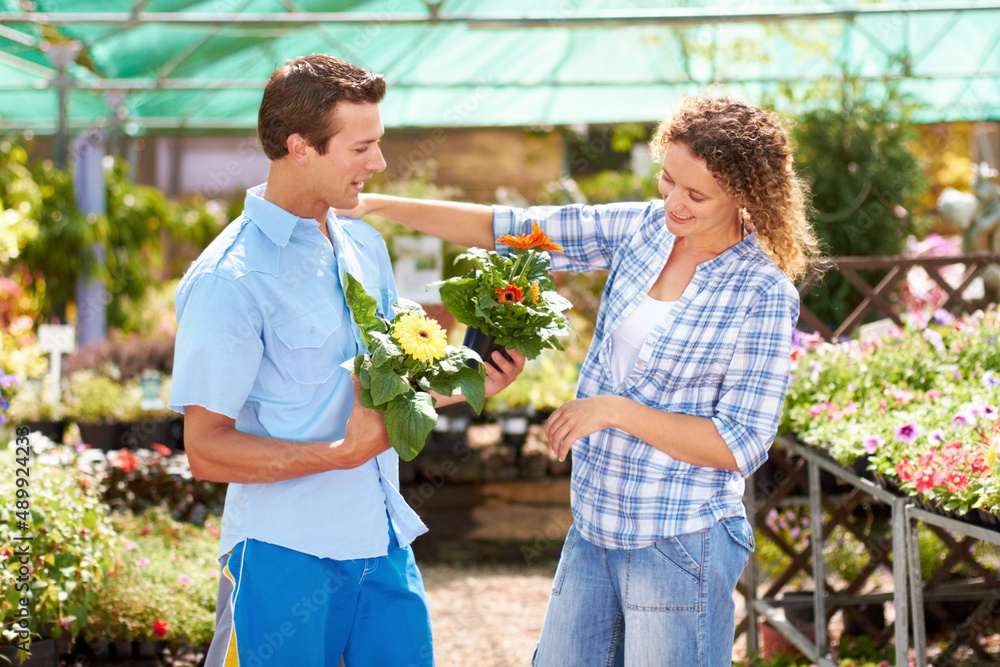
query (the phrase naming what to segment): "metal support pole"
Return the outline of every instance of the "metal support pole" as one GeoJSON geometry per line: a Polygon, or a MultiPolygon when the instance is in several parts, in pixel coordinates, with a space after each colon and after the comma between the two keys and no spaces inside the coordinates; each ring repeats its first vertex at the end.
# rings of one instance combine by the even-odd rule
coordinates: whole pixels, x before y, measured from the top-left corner
{"type": "MultiPolygon", "coordinates": [[[[915,522],[910,516],[909,507],[905,513],[905,520],[908,543],[908,557],[910,592],[915,654],[915,667],[927,667],[927,653],[924,611],[924,598],[921,557],[920,553],[918,528],[915,522]]],[[[906,620],[901,620],[897,611],[896,625],[898,633],[898,625],[906,620]]],[[[900,663],[897,655],[897,664],[907,664],[906,662],[900,663]]]]}
{"type": "Polygon", "coordinates": [[[892,564],[894,584],[893,602],[895,617],[895,652],[897,665],[908,665],[908,620],[907,567],[908,561],[906,549],[909,523],[906,513],[908,503],[906,498],[900,497],[892,502],[892,564]]]}
{"type": "Polygon", "coordinates": [[[815,641],[817,653],[821,656],[826,654],[828,638],[827,634],[825,566],[822,547],[823,543],[823,510],[820,483],[820,467],[812,460],[807,461],[809,489],[809,497],[811,513],[811,525],[810,538],[813,562],[814,598],[813,604],[814,610],[815,641]]]}
{"type": "MultiPolygon", "coordinates": [[[[74,143],[74,153],[76,160],[74,179],[77,202],[82,213],[86,215],[106,215],[107,211],[105,187],[102,162],[105,154],[105,138],[101,132],[88,132],[80,135],[74,143]]],[[[100,278],[80,276],[77,280],[76,291],[77,315],[77,344],[81,349],[89,344],[102,342],[106,336],[106,310],[108,295],[106,287],[100,278]]],[[[99,243],[81,251],[92,253],[98,266],[104,265],[106,260],[103,246],[99,243]]]]}
{"type": "Polygon", "coordinates": [[[57,89],[58,97],[58,116],[53,159],[58,169],[66,169],[69,163],[68,110],[68,93],[74,82],[67,72],[68,65],[74,61],[83,46],[77,41],[66,41],[68,42],[49,43],[45,48],[48,58],[56,68],[58,75],[48,84],[57,89]]]}

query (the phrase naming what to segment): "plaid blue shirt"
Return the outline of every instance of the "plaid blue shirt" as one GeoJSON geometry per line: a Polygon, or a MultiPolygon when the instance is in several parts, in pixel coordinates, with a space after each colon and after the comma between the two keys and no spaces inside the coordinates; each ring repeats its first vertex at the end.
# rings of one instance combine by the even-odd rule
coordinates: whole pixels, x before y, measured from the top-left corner
{"type": "Polygon", "coordinates": [[[713,259],[699,265],[692,280],[667,317],[652,329],[630,374],[617,386],[610,373],[612,334],[654,284],[672,250],[675,237],[666,230],[663,202],[593,206],[537,207],[524,210],[494,206],[494,234],[528,234],[534,221],[566,252],[551,254],[553,271],[610,270],[599,308],[594,337],[580,373],[577,398],[616,394],[667,412],[711,418],[735,457],[741,473],[691,464],[675,459],[618,428],[605,429],[573,443],[572,510],[578,530],[585,539],[604,548],[642,548],[661,538],[702,530],[724,518],[745,513],[742,502],[745,477],[762,464],[776,432],[789,376],[789,355],[792,330],[800,309],[797,290],[761,248],[755,233],[713,259]]]}

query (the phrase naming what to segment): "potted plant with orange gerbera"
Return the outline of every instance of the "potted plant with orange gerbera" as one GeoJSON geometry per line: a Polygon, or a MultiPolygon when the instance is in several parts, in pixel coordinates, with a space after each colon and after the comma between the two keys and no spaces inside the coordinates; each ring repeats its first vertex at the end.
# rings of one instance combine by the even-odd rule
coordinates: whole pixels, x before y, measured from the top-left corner
{"type": "Polygon", "coordinates": [[[434,398],[429,392],[449,397],[457,388],[477,414],[481,412],[485,401],[485,370],[480,364],[470,363],[478,360],[477,355],[467,348],[447,345],[446,334],[436,321],[428,317],[418,304],[402,299],[396,302],[392,321],[381,317],[376,312],[377,300],[366,293],[361,283],[348,273],[345,288],[346,300],[369,352],[354,357],[351,368],[363,385],[359,400],[363,407],[384,411],[389,441],[403,460],[412,460],[422,449],[428,435],[438,421],[434,398]]]}
{"type": "Polygon", "coordinates": [[[489,360],[494,349],[513,348],[529,359],[534,359],[546,348],[563,349],[558,337],[571,332],[572,328],[564,312],[571,308],[571,303],[555,291],[547,252],[562,252],[562,247],[555,243],[535,224],[531,235],[503,235],[495,241],[512,249],[511,255],[504,256],[495,251],[473,248],[458,257],[457,261],[467,260],[473,266],[467,274],[439,282],[441,299],[457,320],[469,326],[464,345],[478,352],[483,359],[489,360]]]}

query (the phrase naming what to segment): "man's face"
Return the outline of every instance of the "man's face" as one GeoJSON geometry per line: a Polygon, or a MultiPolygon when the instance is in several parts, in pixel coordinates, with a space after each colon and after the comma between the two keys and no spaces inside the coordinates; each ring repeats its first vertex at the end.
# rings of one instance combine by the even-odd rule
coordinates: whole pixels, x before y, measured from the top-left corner
{"type": "Polygon", "coordinates": [[[329,139],[326,155],[314,155],[316,190],[328,206],[333,208],[350,209],[358,204],[358,194],[362,191],[364,182],[385,168],[386,164],[378,144],[384,133],[378,105],[365,103],[339,103],[331,120],[338,131],[329,139]]]}

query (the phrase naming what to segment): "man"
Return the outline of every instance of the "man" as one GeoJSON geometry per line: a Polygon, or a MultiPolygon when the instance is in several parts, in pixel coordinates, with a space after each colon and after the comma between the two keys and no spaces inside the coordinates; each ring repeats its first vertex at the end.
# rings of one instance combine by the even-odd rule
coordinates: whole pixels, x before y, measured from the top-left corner
{"type": "MultiPolygon", "coordinates": [[[[220,544],[220,583],[216,633],[206,665],[337,665],[342,655],[347,665],[433,665],[430,622],[423,586],[409,543],[427,529],[398,492],[398,457],[389,445],[381,413],[358,405],[359,384],[340,364],[365,350],[344,299],[343,276],[349,271],[377,298],[380,315],[389,316],[397,294],[386,247],[378,232],[359,220],[337,219],[331,208],[354,208],[365,181],[387,166],[378,147],[383,130],[378,106],[385,93],[384,79],[331,56],[314,55],[293,60],[276,71],[266,86],[259,113],[258,136],[271,163],[267,182],[248,191],[243,215],[229,225],[190,268],[176,291],[178,328],[171,407],[185,414],[185,445],[194,477],[229,483],[220,544]]],[[[507,386],[523,368],[524,358],[516,354],[514,363],[499,361],[500,371],[487,367],[487,396],[507,386]]],[[[441,396],[439,406],[459,399],[441,396]]]]}

